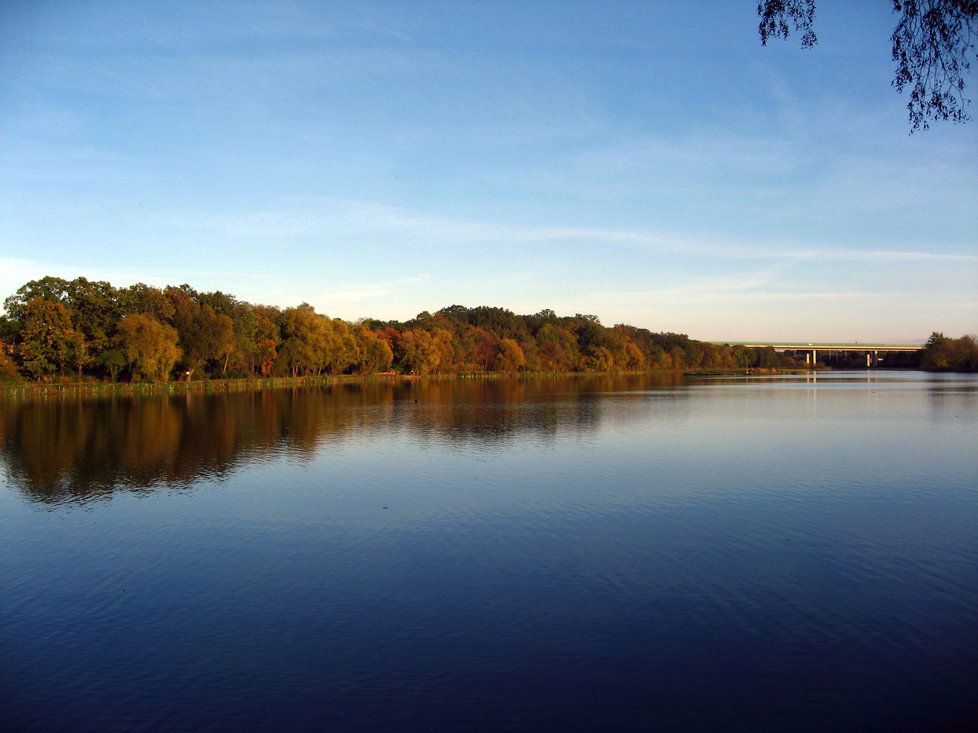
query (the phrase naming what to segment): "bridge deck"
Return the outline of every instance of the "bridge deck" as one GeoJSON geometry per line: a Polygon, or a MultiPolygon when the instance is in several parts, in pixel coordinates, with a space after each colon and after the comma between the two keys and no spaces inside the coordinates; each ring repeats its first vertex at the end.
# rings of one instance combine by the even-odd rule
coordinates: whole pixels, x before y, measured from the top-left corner
{"type": "Polygon", "coordinates": [[[750,348],[763,348],[772,347],[776,350],[819,351],[868,351],[911,352],[923,350],[924,344],[898,344],[853,342],[849,343],[831,342],[820,343],[814,342],[803,342],[752,341],[748,342],[711,342],[718,345],[726,344],[732,346],[738,345],[750,348]]]}

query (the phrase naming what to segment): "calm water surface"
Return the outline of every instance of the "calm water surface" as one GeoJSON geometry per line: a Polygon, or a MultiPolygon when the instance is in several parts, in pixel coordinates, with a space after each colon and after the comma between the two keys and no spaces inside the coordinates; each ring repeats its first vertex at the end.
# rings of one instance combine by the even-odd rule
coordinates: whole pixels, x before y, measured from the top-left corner
{"type": "Polygon", "coordinates": [[[0,726],[7,730],[557,729],[604,730],[978,730],[978,379],[973,376],[857,372],[807,377],[687,381],[649,378],[371,383],[292,391],[93,400],[0,401],[0,726]]]}

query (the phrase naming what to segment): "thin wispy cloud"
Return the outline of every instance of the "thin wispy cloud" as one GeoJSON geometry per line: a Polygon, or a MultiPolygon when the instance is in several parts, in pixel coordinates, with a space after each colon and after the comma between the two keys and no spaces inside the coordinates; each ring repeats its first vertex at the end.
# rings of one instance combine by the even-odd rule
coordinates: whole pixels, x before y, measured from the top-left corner
{"type": "MultiPolygon", "coordinates": [[[[538,6],[264,3],[247,1],[200,4],[19,3],[3,16],[8,31],[0,48],[0,257],[0,284],[7,293],[43,274],[223,290],[252,301],[288,306],[304,299],[332,315],[402,318],[457,302],[597,313],[603,318],[705,335],[720,321],[734,334],[738,326],[824,320],[872,330],[964,332],[978,322],[978,240],[974,233],[978,125],[946,126],[908,137],[902,100],[891,90],[878,58],[844,28],[825,31],[844,45],[809,55],[791,47],[763,48],[743,7],[642,3],[606,8],[583,2],[571,12],[538,6]]],[[[847,7],[846,23],[883,40],[889,36],[889,13],[847,7]]]]}
{"type": "Polygon", "coordinates": [[[432,241],[452,245],[480,243],[514,243],[581,242],[599,245],[622,245],[641,246],[674,253],[696,254],[727,259],[765,259],[805,262],[919,262],[934,261],[978,263],[978,252],[938,252],[922,250],[874,250],[799,246],[789,243],[760,244],[735,238],[697,237],[635,229],[613,229],[596,227],[473,221],[412,211],[395,206],[359,201],[340,201],[304,207],[219,216],[200,215],[177,218],[178,225],[218,231],[227,236],[281,241],[296,238],[366,237],[432,241]]]}

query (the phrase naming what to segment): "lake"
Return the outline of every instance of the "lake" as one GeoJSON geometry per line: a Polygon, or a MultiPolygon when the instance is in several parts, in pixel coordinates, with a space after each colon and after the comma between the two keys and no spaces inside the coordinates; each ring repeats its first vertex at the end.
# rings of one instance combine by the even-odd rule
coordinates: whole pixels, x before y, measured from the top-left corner
{"type": "Polygon", "coordinates": [[[978,730],[978,376],[875,371],[755,378],[618,377],[350,382],[320,388],[131,398],[0,400],[0,726],[7,730],[860,730],[978,730]]]}

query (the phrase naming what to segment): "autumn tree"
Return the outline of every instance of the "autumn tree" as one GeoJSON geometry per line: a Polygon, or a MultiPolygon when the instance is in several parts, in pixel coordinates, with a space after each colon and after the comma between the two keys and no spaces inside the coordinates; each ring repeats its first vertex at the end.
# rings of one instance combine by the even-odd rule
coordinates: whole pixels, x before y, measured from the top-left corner
{"type": "Polygon", "coordinates": [[[564,371],[573,371],[579,369],[581,365],[581,355],[577,340],[574,334],[561,326],[546,322],[535,335],[539,348],[541,368],[547,371],[557,372],[564,371]]]}
{"type": "Polygon", "coordinates": [[[13,348],[0,339],[0,382],[10,382],[19,380],[19,373],[17,366],[12,357],[13,352],[13,348]]]}
{"type": "Polygon", "coordinates": [[[331,338],[330,328],[325,318],[316,313],[314,308],[306,303],[297,307],[286,309],[282,314],[282,343],[278,358],[293,376],[301,374],[320,374],[325,366],[331,338]]]}
{"type": "Polygon", "coordinates": [[[658,346],[654,346],[651,351],[648,358],[648,364],[650,368],[660,371],[667,371],[675,368],[671,353],[658,346]]]}
{"type": "Polygon", "coordinates": [[[325,319],[325,324],[328,334],[328,340],[325,353],[324,366],[330,373],[337,374],[345,372],[360,361],[360,345],[355,337],[354,332],[346,322],[340,319],[325,319]]]}
{"type": "Polygon", "coordinates": [[[25,321],[25,310],[29,302],[36,298],[41,298],[52,303],[66,303],[69,285],[67,280],[57,277],[47,276],[36,280],[29,281],[20,287],[15,293],[4,300],[4,309],[15,330],[19,331],[25,321]]]}
{"type": "Polygon", "coordinates": [[[526,360],[523,351],[517,342],[510,338],[504,338],[500,340],[499,351],[496,361],[496,370],[503,373],[515,373],[519,371],[524,367],[526,360]]]}
{"type": "Polygon", "coordinates": [[[242,336],[242,351],[250,361],[250,367],[252,372],[256,371],[266,378],[270,375],[278,356],[278,350],[281,340],[281,331],[279,325],[281,314],[278,309],[268,306],[257,306],[252,308],[251,319],[247,329],[242,336]]]}
{"type": "MultiPolygon", "coordinates": [[[[220,364],[220,372],[222,376],[227,374],[231,357],[249,349],[254,323],[254,310],[251,305],[239,300],[233,295],[219,291],[198,293],[197,299],[203,309],[209,306],[218,319],[209,327],[218,340],[214,345],[215,351],[219,356],[215,362],[220,364]]],[[[247,360],[248,355],[244,352],[241,357],[247,360]]]]}
{"type": "Polygon", "coordinates": [[[221,375],[226,374],[230,357],[237,347],[233,322],[229,316],[216,313],[210,305],[206,304],[201,307],[200,320],[199,342],[201,351],[205,358],[221,365],[221,375]]]}
{"type": "Polygon", "coordinates": [[[679,370],[685,368],[687,364],[687,354],[680,346],[676,345],[671,348],[668,353],[670,358],[671,368],[674,370],[679,370]]]}
{"type": "Polygon", "coordinates": [[[586,366],[590,371],[603,372],[609,372],[615,369],[615,361],[613,352],[607,346],[597,346],[587,357],[586,362],[586,366]]]}
{"type": "Polygon", "coordinates": [[[517,341],[517,342],[524,356],[524,364],[523,369],[530,372],[536,372],[541,370],[541,363],[538,345],[535,339],[528,334],[517,341]]]}
{"type": "Polygon", "coordinates": [[[237,347],[232,321],[228,316],[216,313],[210,304],[200,305],[198,301],[199,294],[186,284],[178,288],[168,287],[164,292],[173,309],[172,323],[178,334],[183,366],[190,377],[197,371],[209,366],[213,372],[225,373],[230,355],[237,347]]]}
{"type": "Polygon", "coordinates": [[[644,369],[646,362],[646,357],[638,346],[632,341],[628,340],[625,344],[624,349],[624,359],[623,366],[630,371],[638,371],[644,369]]]}
{"type": "Polygon", "coordinates": [[[133,375],[137,380],[166,381],[174,365],[180,357],[180,350],[177,344],[178,338],[177,331],[170,326],[163,324],[147,314],[131,314],[122,319],[118,325],[118,340],[119,348],[127,364],[132,370],[133,375]]]}
{"type": "MultiPolygon", "coordinates": [[[[892,85],[900,93],[910,90],[907,106],[911,130],[928,129],[930,120],[948,120],[959,123],[970,119],[966,108],[971,102],[965,95],[965,76],[969,70],[978,30],[978,2],[974,0],[892,0],[893,11],[898,15],[897,24],[891,36],[891,57],[896,66],[892,85]]],[[[817,36],[814,30],[816,0],[761,0],[757,6],[761,43],[766,45],[768,38],[788,38],[792,29],[801,33],[801,47],[810,48],[817,44],[817,36]]]]}
{"type": "Polygon", "coordinates": [[[364,326],[360,325],[356,327],[357,338],[359,342],[358,359],[356,370],[361,374],[385,371],[391,367],[394,355],[389,342],[364,326]]]}
{"type": "Polygon", "coordinates": [[[498,349],[498,336],[488,329],[473,325],[468,325],[463,332],[464,343],[463,360],[467,368],[477,371],[489,371],[493,369],[498,349]]]}
{"type": "Polygon", "coordinates": [[[584,368],[594,371],[611,371],[615,365],[614,361],[612,332],[601,325],[597,316],[592,315],[576,314],[571,327],[576,335],[580,351],[584,359],[584,368]]]}
{"type": "Polygon", "coordinates": [[[116,325],[121,315],[116,289],[107,281],[90,281],[83,277],[79,277],[67,283],[66,292],[66,303],[72,316],[73,323],[85,338],[88,354],[87,362],[95,362],[101,352],[109,347],[116,325]]]}
{"type": "MultiPolygon", "coordinates": [[[[605,371],[649,369],[726,368],[762,362],[778,367],[787,363],[782,355],[775,364],[770,355],[696,341],[683,334],[650,331],[622,324],[607,329],[595,315],[558,316],[549,308],[530,315],[518,315],[504,308],[451,306],[433,313],[423,312],[407,323],[366,319],[356,324],[318,314],[307,304],[282,311],[272,306],[253,305],[221,292],[201,293],[186,285],[161,290],[141,283],[118,290],[108,283],[47,277],[26,284],[4,302],[8,312],[0,317],[0,339],[14,347],[14,356],[24,374],[37,378],[90,364],[94,373],[116,380],[123,369],[131,368],[136,378],[159,379],[169,370],[167,353],[155,360],[148,345],[161,334],[146,326],[147,320],[175,329],[181,370],[191,373],[203,372],[212,377],[231,374],[277,374],[368,373],[390,369],[417,374],[538,371],[605,371]]],[[[974,342],[966,337],[947,344],[939,340],[932,344],[928,363],[939,369],[974,363],[974,342]]]]}
{"type": "Polygon", "coordinates": [[[399,334],[396,343],[395,355],[403,370],[410,373],[429,374],[433,372],[437,364],[437,360],[432,344],[431,334],[422,329],[416,328],[406,330],[399,334]]]}
{"type": "Polygon", "coordinates": [[[70,281],[61,278],[49,276],[28,282],[4,301],[9,320],[9,328],[15,336],[25,324],[28,303],[35,298],[42,298],[49,302],[62,305],[67,311],[73,328],[81,334],[85,345],[85,353],[79,355],[78,365],[83,366],[97,363],[100,352],[107,348],[119,316],[117,293],[110,283],[102,281],[90,281],[81,276],[70,281]]]}
{"type": "Polygon", "coordinates": [[[432,345],[435,355],[435,364],[433,372],[444,373],[458,372],[458,366],[457,351],[455,347],[455,341],[451,332],[445,328],[435,327],[432,332],[432,345]]]}
{"type": "Polygon", "coordinates": [[[37,380],[54,373],[64,376],[68,368],[77,369],[79,375],[87,357],[84,336],[74,326],[68,309],[63,303],[51,301],[42,297],[34,297],[19,310],[23,325],[20,331],[18,351],[23,368],[27,374],[37,380]]]}

